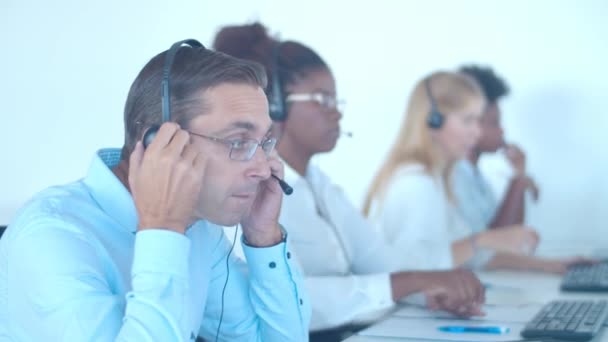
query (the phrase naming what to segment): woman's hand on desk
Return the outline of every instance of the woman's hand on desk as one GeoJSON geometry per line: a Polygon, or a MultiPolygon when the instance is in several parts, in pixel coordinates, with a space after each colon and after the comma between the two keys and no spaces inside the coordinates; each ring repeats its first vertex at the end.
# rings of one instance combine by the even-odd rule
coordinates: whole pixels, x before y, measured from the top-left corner
{"type": "Polygon", "coordinates": [[[428,282],[423,291],[426,296],[427,307],[432,310],[444,310],[456,315],[465,317],[485,315],[481,309],[482,306],[485,302],[485,289],[477,277],[472,272],[465,270],[452,270],[454,271],[436,272],[432,272],[428,274],[428,282]]]}
{"type": "Polygon", "coordinates": [[[590,264],[598,262],[590,259],[578,256],[564,259],[549,259],[510,253],[497,253],[486,268],[490,270],[495,269],[506,269],[522,271],[534,271],[548,273],[561,274],[566,272],[572,266],[584,264],[590,264]]]}
{"type": "Polygon", "coordinates": [[[597,263],[598,261],[578,256],[564,259],[538,259],[538,265],[536,265],[537,270],[548,273],[552,273],[561,274],[565,273],[569,268],[577,265],[581,265],[597,263]]]}
{"type": "Polygon", "coordinates": [[[396,301],[401,298],[416,293],[420,293],[424,294],[427,307],[432,310],[443,310],[459,316],[467,317],[485,315],[481,309],[485,301],[485,289],[477,277],[471,271],[459,269],[458,270],[426,272],[404,272],[391,275],[391,283],[393,290],[393,296],[396,301]]]}
{"type": "Polygon", "coordinates": [[[520,225],[514,225],[498,229],[494,229],[485,231],[478,234],[474,237],[477,246],[501,252],[529,255],[535,251],[540,239],[538,233],[531,228],[520,225]]]}

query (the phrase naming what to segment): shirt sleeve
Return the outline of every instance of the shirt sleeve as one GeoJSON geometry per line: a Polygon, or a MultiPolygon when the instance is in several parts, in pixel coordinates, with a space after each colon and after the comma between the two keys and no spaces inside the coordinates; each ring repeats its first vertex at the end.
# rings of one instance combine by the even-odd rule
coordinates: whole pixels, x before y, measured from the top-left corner
{"type": "Polygon", "coordinates": [[[333,328],[355,321],[363,321],[376,318],[393,306],[392,294],[389,273],[380,274],[335,276],[306,276],[306,285],[313,303],[312,308],[313,313],[310,327],[311,331],[333,328]]]}
{"type": "Polygon", "coordinates": [[[485,215],[480,206],[485,204],[484,199],[477,195],[479,190],[479,185],[475,180],[473,175],[467,172],[466,166],[460,163],[456,164],[452,172],[452,187],[456,202],[456,207],[459,215],[470,228],[473,232],[479,232],[484,230],[487,226],[492,215],[485,215]]]}
{"type": "Polygon", "coordinates": [[[450,237],[448,233],[446,199],[435,179],[428,175],[416,173],[404,173],[395,179],[387,189],[376,218],[377,227],[383,234],[386,244],[394,251],[401,251],[392,258],[403,258],[406,270],[425,270],[448,269],[452,267],[452,259],[450,243],[450,237]]]}
{"type": "Polygon", "coordinates": [[[307,341],[310,318],[310,301],[304,289],[303,278],[294,260],[288,242],[283,242],[275,246],[263,248],[255,248],[242,243],[244,253],[247,263],[235,256],[226,257],[231,246],[223,232],[213,254],[215,258],[208,293],[215,294],[208,297],[200,335],[207,340],[214,341],[218,332],[219,318],[223,316],[218,338],[221,341],[307,341]],[[224,292],[224,302],[222,307],[222,293],[224,292]]]}
{"type": "Polygon", "coordinates": [[[189,300],[187,262],[190,242],[184,235],[164,230],[147,230],[137,234],[132,267],[132,290],[125,298],[115,295],[116,290],[107,278],[110,256],[104,255],[91,240],[77,229],[67,226],[62,222],[37,222],[18,238],[12,241],[9,251],[9,303],[11,315],[16,315],[14,322],[27,322],[27,326],[16,327],[27,340],[84,341],[131,341],[188,340],[190,336],[187,326],[184,302],[189,300]]]}
{"type": "Polygon", "coordinates": [[[332,328],[354,322],[375,319],[393,306],[389,275],[386,270],[390,268],[389,260],[384,257],[383,242],[380,235],[376,233],[358,210],[354,208],[339,188],[327,183],[327,187],[318,186],[329,192],[322,203],[315,202],[314,194],[307,185],[296,181],[289,183],[298,190],[284,201],[281,213],[281,221],[290,232],[290,242],[295,250],[297,260],[307,272],[305,279],[306,288],[311,298],[312,308],[312,318],[310,329],[314,331],[332,328]],[[341,264],[348,264],[343,274],[339,271],[340,267],[325,267],[328,263],[341,264]],[[324,219],[319,210],[326,211],[331,218],[324,219]],[[335,243],[328,242],[335,233],[335,243]],[[335,248],[344,250],[336,252],[335,248]],[[338,260],[332,258],[344,258],[338,260]]]}
{"type": "MultiPolygon", "coordinates": [[[[341,240],[345,242],[345,247],[348,248],[348,253],[351,257],[351,269],[356,274],[369,274],[402,271],[411,269],[412,259],[416,259],[411,250],[404,249],[402,245],[397,243],[386,243],[383,237],[382,232],[375,228],[348,200],[340,188],[334,187],[333,196],[334,207],[330,208],[341,213],[340,218],[336,218],[337,221],[336,228],[340,235],[341,240]]],[[[408,211],[400,210],[401,214],[408,211]]]]}

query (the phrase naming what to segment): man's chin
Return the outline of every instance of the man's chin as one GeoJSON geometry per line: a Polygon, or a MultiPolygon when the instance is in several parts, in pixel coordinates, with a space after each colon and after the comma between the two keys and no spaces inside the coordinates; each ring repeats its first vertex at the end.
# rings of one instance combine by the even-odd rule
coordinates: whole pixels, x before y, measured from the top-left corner
{"type": "Polygon", "coordinates": [[[480,152],[487,153],[494,153],[501,149],[504,146],[501,144],[494,144],[488,143],[490,144],[481,144],[477,147],[480,152]]]}
{"type": "Polygon", "coordinates": [[[228,227],[235,226],[241,223],[246,215],[248,215],[251,210],[252,203],[244,202],[240,201],[236,203],[229,202],[222,206],[219,206],[220,209],[213,210],[209,209],[206,211],[203,219],[212,223],[215,224],[228,227]]]}
{"type": "Polygon", "coordinates": [[[208,219],[206,220],[214,224],[222,226],[229,227],[235,226],[241,222],[241,218],[237,218],[222,218],[212,219],[208,219]]]}
{"type": "Polygon", "coordinates": [[[238,225],[242,220],[244,213],[236,213],[232,214],[216,216],[205,218],[205,220],[217,225],[229,227],[238,225]]]}

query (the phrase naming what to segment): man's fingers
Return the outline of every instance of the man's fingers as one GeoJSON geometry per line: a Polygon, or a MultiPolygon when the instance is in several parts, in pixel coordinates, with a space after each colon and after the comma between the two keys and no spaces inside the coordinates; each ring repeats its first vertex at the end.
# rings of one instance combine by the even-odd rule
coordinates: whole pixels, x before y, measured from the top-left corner
{"type": "Polygon", "coordinates": [[[198,174],[202,174],[204,170],[206,165],[204,161],[205,161],[205,156],[204,154],[199,152],[198,154],[197,152],[193,160],[193,164],[194,168],[198,174]]]}
{"type": "Polygon", "coordinates": [[[177,130],[173,135],[171,140],[167,146],[166,149],[169,153],[177,157],[181,156],[186,146],[190,145],[190,134],[184,130],[177,130]]]}
{"type": "Polygon", "coordinates": [[[268,160],[271,169],[271,173],[282,179],[283,179],[284,175],[284,167],[282,163],[278,158],[270,157],[268,160]]]}
{"type": "Polygon", "coordinates": [[[196,158],[199,153],[199,151],[196,147],[191,144],[187,144],[183,149],[182,154],[182,158],[187,165],[194,166],[194,163],[196,158]]]}
{"type": "Polygon", "coordinates": [[[178,131],[180,128],[178,124],[171,122],[167,122],[161,125],[158,132],[150,144],[147,148],[147,150],[155,152],[159,151],[165,148],[171,141],[176,131],[178,131]]]}

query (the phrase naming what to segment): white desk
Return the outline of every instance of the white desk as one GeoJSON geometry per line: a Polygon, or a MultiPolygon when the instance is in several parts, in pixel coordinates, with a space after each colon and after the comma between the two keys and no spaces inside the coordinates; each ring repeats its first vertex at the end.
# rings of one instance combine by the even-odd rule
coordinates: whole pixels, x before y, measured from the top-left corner
{"type": "MultiPolygon", "coordinates": [[[[561,280],[561,276],[553,275],[530,273],[499,271],[501,272],[486,272],[479,274],[480,279],[485,283],[497,285],[496,293],[500,292],[499,286],[505,286],[521,289],[520,293],[528,300],[541,303],[546,303],[552,300],[559,299],[608,299],[608,294],[572,293],[566,293],[560,292],[559,287],[561,280]]],[[[345,340],[345,342],[373,342],[422,341],[418,339],[376,337],[356,335],[345,340]]],[[[608,342],[608,334],[605,330],[592,341],[597,342],[608,342]]],[[[491,301],[491,290],[488,290],[488,301],[491,301]]],[[[426,339],[426,342],[441,340],[434,340],[426,339]]]]}

